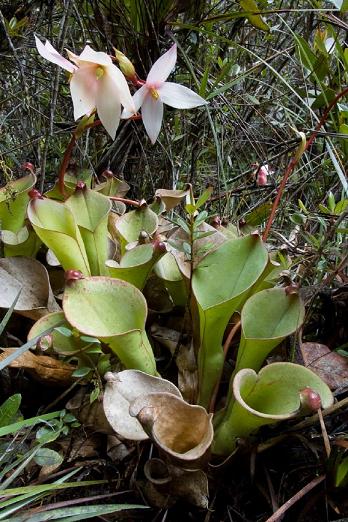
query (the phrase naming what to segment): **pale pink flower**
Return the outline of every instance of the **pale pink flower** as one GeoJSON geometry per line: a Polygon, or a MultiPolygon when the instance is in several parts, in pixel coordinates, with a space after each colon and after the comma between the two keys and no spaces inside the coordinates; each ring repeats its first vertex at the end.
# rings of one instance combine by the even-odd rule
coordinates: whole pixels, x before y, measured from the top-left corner
{"type": "Polygon", "coordinates": [[[74,116],[75,120],[85,115],[90,115],[96,109],[101,122],[113,140],[119,124],[121,112],[121,104],[131,114],[136,112],[127,82],[121,71],[112,63],[110,56],[103,52],[96,52],[87,45],[79,56],[67,50],[70,61],[61,56],[47,40],[44,45],[35,35],[36,46],[40,55],[51,62],[56,64],[71,73],[70,88],[74,109],[74,116]]]}
{"type": "MultiPolygon", "coordinates": [[[[136,111],[141,107],[142,113],[142,119],[147,133],[150,139],[152,144],[154,144],[159,134],[161,128],[163,116],[163,103],[175,108],[184,109],[190,109],[207,103],[203,98],[186,87],[172,82],[166,82],[166,80],[175,67],[178,52],[175,44],[154,63],[148,75],[145,83],[133,96],[136,111]]],[[[127,118],[132,115],[126,110],[122,113],[122,118],[127,118]]]]}
{"type": "Polygon", "coordinates": [[[273,174],[275,172],[270,169],[270,168],[268,164],[264,164],[266,165],[263,165],[257,169],[257,175],[256,184],[259,186],[263,186],[267,184],[268,176],[273,174]]]}

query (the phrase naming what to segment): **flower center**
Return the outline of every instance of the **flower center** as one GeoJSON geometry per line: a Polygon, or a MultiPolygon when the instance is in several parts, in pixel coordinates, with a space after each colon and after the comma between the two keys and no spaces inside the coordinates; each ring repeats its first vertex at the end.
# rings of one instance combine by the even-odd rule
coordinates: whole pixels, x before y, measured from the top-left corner
{"type": "Polygon", "coordinates": [[[159,95],[158,91],[154,88],[150,88],[150,92],[152,97],[154,100],[158,100],[159,99],[159,95]]]}
{"type": "Polygon", "coordinates": [[[104,68],[102,66],[98,66],[96,70],[96,75],[98,81],[104,74],[104,68]]]}

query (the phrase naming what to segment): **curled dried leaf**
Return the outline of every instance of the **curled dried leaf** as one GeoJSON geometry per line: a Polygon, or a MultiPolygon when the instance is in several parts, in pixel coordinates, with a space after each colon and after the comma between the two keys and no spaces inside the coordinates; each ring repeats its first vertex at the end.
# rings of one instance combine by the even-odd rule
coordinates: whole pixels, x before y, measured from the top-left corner
{"type": "Polygon", "coordinates": [[[146,440],[148,436],[137,419],[130,415],[129,410],[130,404],[139,397],[143,397],[152,392],[167,392],[181,398],[180,392],[173,383],[161,378],[152,376],[137,370],[125,370],[118,373],[113,373],[109,372],[104,375],[107,382],[104,395],[104,400],[103,404],[106,417],[108,421],[117,434],[125,438],[132,440],[146,440]]]}
{"type": "Polygon", "coordinates": [[[182,399],[169,393],[151,393],[139,397],[130,406],[130,414],[138,419],[147,434],[170,460],[188,469],[198,469],[205,463],[213,437],[212,415],[208,414],[203,407],[189,404],[182,399]]]}
{"type": "Polygon", "coordinates": [[[20,296],[15,306],[15,311],[25,316],[36,320],[50,312],[59,311],[60,309],[54,298],[46,268],[38,261],[32,258],[17,257],[0,258],[0,307],[9,309],[21,289],[20,296]]]}
{"type": "Polygon", "coordinates": [[[205,509],[208,507],[208,482],[206,474],[201,470],[188,471],[170,464],[160,459],[155,458],[147,461],[144,467],[144,473],[148,481],[145,489],[145,493],[150,503],[157,507],[164,508],[174,504],[179,498],[198,507],[205,509]]]}

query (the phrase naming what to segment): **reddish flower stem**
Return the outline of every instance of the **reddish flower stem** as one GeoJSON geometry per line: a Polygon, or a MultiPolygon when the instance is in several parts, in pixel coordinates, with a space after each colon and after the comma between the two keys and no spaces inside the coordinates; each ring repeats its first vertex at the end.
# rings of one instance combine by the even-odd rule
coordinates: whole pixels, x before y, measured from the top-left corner
{"type": "Polygon", "coordinates": [[[135,200],[127,199],[120,197],[112,196],[108,196],[110,200],[122,202],[125,204],[132,205],[130,206],[140,207],[141,205],[141,203],[140,202],[135,200]]]}
{"type": "MultiPolygon", "coordinates": [[[[63,196],[65,195],[64,180],[65,174],[69,164],[71,157],[71,155],[77,140],[76,129],[72,133],[70,141],[65,151],[61,165],[59,170],[58,179],[58,185],[59,191],[63,196]]],[[[97,120],[92,123],[85,126],[84,130],[98,126],[101,124],[101,120],[97,120]]],[[[141,119],[141,114],[135,114],[127,119],[137,120],[141,119]]]]}
{"type": "MultiPolygon", "coordinates": [[[[61,165],[59,170],[58,179],[58,185],[59,191],[63,196],[65,195],[64,180],[65,175],[71,158],[71,155],[77,140],[76,129],[72,133],[70,141],[65,151],[61,165]]],[[[85,126],[84,130],[94,127],[99,126],[101,123],[100,119],[93,122],[85,126]]]]}
{"type": "MultiPolygon", "coordinates": [[[[285,188],[286,183],[294,169],[299,162],[300,158],[292,157],[286,169],[283,177],[278,189],[278,191],[272,207],[272,209],[262,237],[263,241],[267,240],[275,215],[276,211],[278,207],[285,188]]],[[[338,102],[341,98],[348,94],[348,87],[347,87],[342,91],[333,99],[325,110],[320,120],[317,124],[313,132],[307,141],[304,149],[304,153],[310,147],[316,138],[321,128],[326,121],[330,112],[333,108],[338,102]]]]}

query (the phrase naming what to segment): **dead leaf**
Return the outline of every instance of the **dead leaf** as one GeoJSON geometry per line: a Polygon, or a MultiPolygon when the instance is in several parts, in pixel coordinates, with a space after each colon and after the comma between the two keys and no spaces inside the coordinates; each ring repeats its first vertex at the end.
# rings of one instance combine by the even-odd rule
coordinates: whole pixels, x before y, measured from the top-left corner
{"type": "Polygon", "coordinates": [[[179,498],[200,508],[206,509],[208,506],[208,482],[206,474],[201,470],[189,471],[165,462],[160,459],[150,459],[145,464],[144,469],[144,473],[148,481],[145,491],[146,496],[151,504],[159,508],[165,508],[174,504],[179,498]]]}
{"type": "Polygon", "coordinates": [[[126,458],[133,452],[135,448],[134,444],[129,447],[116,436],[114,435],[108,435],[107,440],[107,454],[110,459],[115,463],[121,462],[126,458]]]}
{"type": "Polygon", "coordinates": [[[30,318],[36,320],[50,312],[61,310],[54,298],[46,268],[38,261],[32,258],[18,257],[0,258],[0,286],[1,290],[0,297],[0,307],[8,309],[12,304],[21,288],[20,296],[15,306],[15,311],[22,315],[30,318]]]}
{"type": "Polygon", "coordinates": [[[325,344],[307,342],[301,344],[301,351],[305,366],[310,369],[320,377],[333,391],[340,387],[348,385],[348,358],[331,351],[325,344]]]}
{"type": "MultiPolygon", "coordinates": [[[[37,355],[28,350],[11,362],[8,366],[14,368],[20,368],[28,372],[35,380],[48,385],[68,387],[73,382],[72,373],[76,368],[52,357],[44,355],[37,355]]],[[[0,355],[0,360],[4,359],[14,352],[19,348],[6,348],[0,355]]]]}
{"type": "MultiPolygon", "coordinates": [[[[178,370],[178,387],[184,399],[190,404],[194,403],[197,394],[198,384],[198,374],[197,365],[193,343],[189,343],[189,347],[181,343],[175,360],[178,370]]],[[[175,354],[180,338],[180,332],[170,328],[162,327],[154,323],[151,328],[151,334],[153,338],[169,349],[172,356],[175,354]]]]}
{"type": "Polygon", "coordinates": [[[179,397],[169,393],[151,393],[140,396],[131,404],[129,410],[130,414],[138,419],[144,430],[171,462],[189,469],[198,469],[205,465],[209,455],[209,451],[213,438],[212,415],[207,413],[203,407],[196,405],[190,405],[179,397]]]}
{"type": "Polygon", "coordinates": [[[159,197],[165,205],[167,212],[171,210],[181,203],[181,202],[186,196],[189,192],[190,186],[188,185],[185,190],[179,190],[161,189],[157,189],[155,193],[155,197],[159,197]]]}
{"type": "Polygon", "coordinates": [[[103,405],[99,400],[95,400],[91,405],[90,400],[90,395],[86,387],[81,387],[75,395],[66,403],[66,409],[72,412],[75,417],[79,420],[84,427],[91,428],[94,432],[98,432],[108,434],[113,434],[113,430],[106,417],[104,412],[103,405]]]}
{"type": "Polygon", "coordinates": [[[107,382],[104,394],[104,409],[106,417],[108,421],[117,434],[129,440],[144,440],[148,438],[141,425],[129,412],[130,404],[140,396],[142,397],[152,392],[167,392],[181,398],[181,394],[174,384],[162,378],[152,376],[137,370],[125,370],[117,373],[107,372],[104,376],[107,382]]]}

